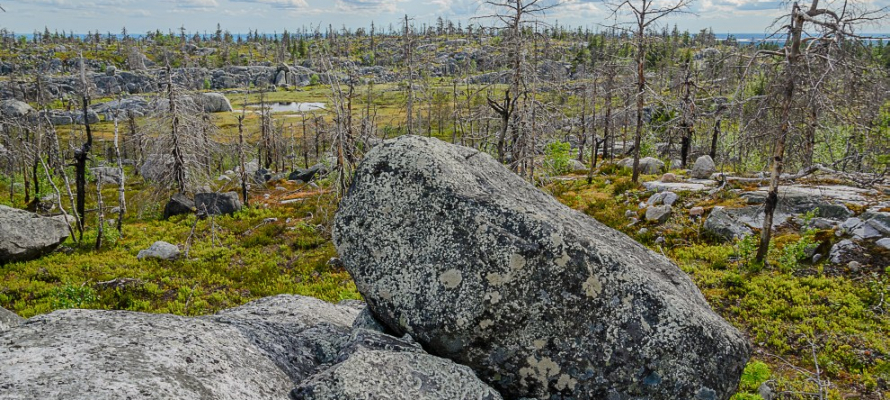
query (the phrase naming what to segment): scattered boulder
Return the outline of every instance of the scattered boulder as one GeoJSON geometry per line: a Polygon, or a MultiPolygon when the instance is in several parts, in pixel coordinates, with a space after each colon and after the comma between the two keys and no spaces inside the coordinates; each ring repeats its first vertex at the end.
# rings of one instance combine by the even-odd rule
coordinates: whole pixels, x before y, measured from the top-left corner
{"type": "Polygon", "coordinates": [[[698,158],[695,163],[690,173],[691,177],[697,179],[709,179],[716,171],[716,166],[712,158],[708,155],[705,155],[698,158]]]}
{"type": "Polygon", "coordinates": [[[164,219],[168,219],[173,216],[189,214],[193,213],[197,210],[196,207],[195,202],[183,193],[177,193],[172,196],[170,200],[166,204],[164,210],[164,219]]]}
{"type": "Polygon", "coordinates": [[[658,206],[654,206],[647,209],[645,217],[647,221],[659,223],[660,224],[666,222],[670,217],[672,213],[672,207],[669,205],[662,205],[658,206]]]}
{"type": "Polygon", "coordinates": [[[199,213],[206,213],[210,215],[230,215],[241,210],[242,206],[238,193],[234,192],[216,193],[212,192],[210,193],[199,193],[195,195],[195,205],[199,213]]]}
{"type": "Polygon", "coordinates": [[[0,333],[6,331],[22,324],[25,320],[25,319],[10,311],[0,306],[0,333]]]}
{"type": "MultiPolygon", "coordinates": [[[[655,158],[649,157],[644,157],[639,160],[639,169],[640,173],[645,174],[657,174],[663,171],[665,167],[665,163],[655,158]]],[[[626,168],[633,168],[633,158],[626,158],[619,161],[618,164],[619,165],[626,168]]]]}
{"type": "Polygon", "coordinates": [[[569,171],[573,173],[585,173],[589,171],[589,167],[580,161],[576,159],[571,159],[569,162],[569,171]]]}
{"type": "Polygon", "coordinates": [[[0,101],[0,117],[14,119],[23,118],[35,112],[35,110],[27,103],[13,99],[0,101]]]}
{"type": "Polygon", "coordinates": [[[103,184],[107,184],[120,185],[122,177],[121,172],[118,168],[110,167],[98,167],[94,168],[91,168],[90,171],[93,175],[98,183],[103,184]]]}
{"type": "Polygon", "coordinates": [[[739,221],[736,216],[723,207],[714,207],[704,224],[704,230],[714,236],[728,242],[748,236],[753,234],[753,231],[743,223],[739,221]]]}
{"type": "Polygon", "coordinates": [[[288,177],[289,180],[296,181],[301,181],[305,183],[309,182],[317,175],[322,175],[327,173],[327,167],[323,164],[317,164],[305,170],[297,170],[291,173],[288,177]]]}
{"type": "Polygon", "coordinates": [[[43,217],[27,211],[0,205],[0,264],[9,262],[26,261],[36,259],[52,251],[68,238],[70,233],[69,228],[64,219],[43,217]]]}
{"type": "Polygon", "coordinates": [[[671,173],[667,173],[662,176],[661,181],[661,182],[668,183],[673,183],[678,182],[678,178],[675,174],[671,173]]]}
{"type": "Polygon", "coordinates": [[[228,112],[232,112],[233,108],[230,101],[221,93],[201,93],[196,98],[196,102],[203,108],[204,112],[211,113],[228,112]]]}
{"type": "Polygon", "coordinates": [[[147,249],[138,252],[137,259],[141,260],[146,259],[175,260],[179,257],[180,253],[178,246],[162,241],[156,241],[147,249]]]}
{"type": "Polygon", "coordinates": [[[890,238],[883,238],[878,240],[877,240],[875,244],[880,247],[887,250],[890,250],[890,238]]]}
{"type": "Polygon", "coordinates": [[[674,193],[669,191],[653,194],[647,201],[647,205],[652,206],[663,204],[666,205],[671,206],[679,199],[678,195],[674,193]]]}
{"type": "Polygon", "coordinates": [[[697,207],[699,206],[689,209],[689,215],[693,217],[699,217],[703,215],[704,213],[704,208],[702,207],[697,207]]]}
{"type": "Polygon", "coordinates": [[[429,352],[471,367],[479,377],[510,399],[519,397],[592,399],[613,398],[675,399],[679,398],[728,399],[735,390],[751,349],[743,335],[712,311],[693,281],[674,264],[628,237],[564,205],[529,184],[485,153],[429,138],[402,136],[373,149],[358,168],[350,191],[341,203],[335,222],[334,240],[340,255],[376,318],[395,334],[409,333],[429,352]]]}
{"type": "Polygon", "coordinates": [[[834,245],[830,250],[829,261],[834,264],[847,264],[851,261],[857,260],[861,258],[864,251],[863,248],[851,240],[843,240],[834,245]]]}

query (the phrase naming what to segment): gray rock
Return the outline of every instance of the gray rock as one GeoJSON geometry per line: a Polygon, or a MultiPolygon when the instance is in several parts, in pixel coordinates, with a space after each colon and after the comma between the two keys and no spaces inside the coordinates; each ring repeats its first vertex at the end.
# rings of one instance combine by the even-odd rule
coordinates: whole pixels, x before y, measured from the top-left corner
{"type": "Polygon", "coordinates": [[[666,222],[670,217],[672,213],[672,207],[668,205],[663,205],[659,206],[655,206],[647,208],[645,219],[650,222],[662,223],[666,222]]]}
{"type": "Polygon", "coordinates": [[[678,195],[672,192],[663,192],[662,204],[669,206],[671,206],[679,199],[678,195]]]}
{"type": "Polygon", "coordinates": [[[728,242],[748,236],[753,234],[753,231],[743,223],[738,220],[736,216],[731,213],[726,209],[722,207],[714,207],[704,224],[704,230],[714,236],[728,242]]]}
{"type": "Polygon", "coordinates": [[[497,400],[503,399],[498,392],[479,380],[470,368],[445,359],[415,352],[376,350],[359,350],[343,362],[301,383],[291,394],[291,398],[297,400],[367,400],[381,398],[392,400],[431,400],[452,399],[497,400]]]}
{"type": "Polygon", "coordinates": [[[202,319],[121,311],[85,310],[63,310],[32,318],[20,326],[0,334],[0,382],[4,382],[1,397],[12,399],[60,399],[64,398],[106,400],[131,398],[206,399],[284,399],[293,386],[293,381],[237,327],[202,319]]]}
{"type": "Polygon", "coordinates": [[[858,240],[862,240],[879,238],[883,236],[881,232],[874,228],[871,224],[864,223],[852,231],[853,238],[858,240]]]}
{"type": "Polygon", "coordinates": [[[35,112],[35,110],[28,104],[24,102],[12,99],[0,101],[0,117],[12,119],[16,119],[23,118],[35,112]]]}
{"type": "Polygon", "coordinates": [[[164,219],[168,219],[173,216],[189,214],[194,213],[197,209],[194,201],[186,195],[182,193],[175,193],[166,204],[164,210],[164,219]]]}
{"type": "Polygon", "coordinates": [[[880,247],[887,250],[890,250],[890,238],[883,238],[876,241],[875,244],[880,247]]]}
{"type": "Polygon", "coordinates": [[[363,329],[381,332],[385,332],[386,330],[384,326],[371,314],[370,310],[366,306],[359,314],[354,321],[352,325],[353,329],[363,329]]]}
{"type": "MultiPolygon", "coordinates": [[[[665,166],[664,162],[654,158],[650,157],[644,157],[639,160],[639,169],[640,173],[645,174],[658,174],[664,170],[665,166]]],[[[619,165],[626,168],[633,168],[633,158],[626,158],[619,161],[618,164],[619,165]]]]}
{"type": "Polygon", "coordinates": [[[7,330],[11,329],[22,324],[25,320],[25,319],[10,311],[0,306],[0,333],[7,330]]]}
{"type": "Polygon", "coordinates": [[[862,226],[863,222],[860,218],[849,218],[843,222],[840,226],[843,230],[847,232],[851,232],[862,226]]]}
{"type": "Polygon", "coordinates": [[[479,376],[509,398],[565,396],[577,399],[622,398],[672,399],[702,397],[727,400],[735,389],[751,348],[742,334],[713,312],[690,278],[671,262],[624,235],[556,201],[518,177],[485,153],[432,139],[403,136],[372,149],[358,169],[351,190],[341,203],[335,222],[334,240],[340,255],[375,316],[396,334],[410,333],[427,351],[471,367],[479,376]]]}
{"type": "Polygon", "coordinates": [[[570,172],[575,173],[582,173],[587,172],[589,171],[589,167],[584,164],[576,159],[571,159],[569,162],[569,168],[570,172]]]}
{"type": "MultiPolygon", "coordinates": [[[[48,118],[51,123],[56,126],[78,124],[83,124],[84,118],[83,111],[81,110],[68,111],[60,110],[48,110],[39,112],[40,118],[48,118]]],[[[93,109],[87,109],[87,122],[90,124],[96,124],[100,122],[99,116],[93,109]]]]}
{"type": "Polygon", "coordinates": [[[691,177],[697,179],[709,179],[716,171],[716,166],[712,158],[708,155],[703,155],[697,159],[690,173],[691,177]]]}
{"type": "Polygon", "coordinates": [[[94,176],[96,181],[102,184],[107,184],[120,185],[122,177],[119,169],[111,167],[97,167],[95,168],[91,168],[90,171],[94,176]]]}
{"type": "Polygon", "coordinates": [[[195,205],[198,211],[202,213],[206,212],[211,215],[225,215],[232,214],[240,210],[242,206],[238,193],[234,192],[227,192],[223,193],[199,193],[195,195],[195,205]]]}
{"type": "Polygon", "coordinates": [[[890,213],[880,212],[867,212],[863,214],[863,218],[867,219],[866,223],[870,226],[884,235],[890,235],[890,213]]]}
{"type": "Polygon", "coordinates": [[[213,321],[236,327],[240,333],[263,351],[295,384],[318,372],[336,361],[340,350],[350,340],[350,328],[359,311],[351,307],[331,304],[315,298],[292,295],[280,295],[254,301],[239,307],[222,311],[215,315],[207,318],[213,321]]]}
{"type": "Polygon", "coordinates": [[[30,212],[0,205],[0,264],[10,262],[34,260],[52,251],[66,239],[70,233],[68,226],[63,219],[42,217],[30,212]]]}
{"type": "Polygon", "coordinates": [[[147,249],[139,251],[137,258],[138,260],[149,259],[174,260],[181,254],[179,248],[175,245],[162,241],[156,241],[147,249]]]}
{"type": "Polygon", "coordinates": [[[211,113],[228,112],[232,112],[233,108],[230,101],[221,93],[202,93],[196,97],[196,102],[203,108],[204,112],[211,113]]]}
{"type": "Polygon", "coordinates": [[[842,240],[834,245],[830,250],[829,259],[832,264],[846,264],[861,257],[864,250],[862,247],[850,240],[842,240]]]}
{"type": "Polygon", "coordinates": [[[327,173],[327,167],[322,164],[317,164],[305,170],[298,170],[294,171],[288,176],[288,180],[307,182],[309,182],[318,175],[322,175],[327,173]]]}

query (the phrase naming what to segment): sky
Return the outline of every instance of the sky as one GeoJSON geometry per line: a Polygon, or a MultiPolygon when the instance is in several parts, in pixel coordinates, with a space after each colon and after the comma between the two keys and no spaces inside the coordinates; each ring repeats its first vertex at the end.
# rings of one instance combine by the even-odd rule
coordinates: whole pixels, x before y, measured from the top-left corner
{"type": "MultiPolygon", "coordinates": [[[[483,0],[426,0],[420,1],[398,0],[0,0],[0,4],[7,12],[0,12],[0,27],[24,35],[47,27],[52,31],[83,33],[92,31],[120,33],[124,26],[131,33],[143,33],[160,29],[178,31],[182,26],[189,32],[215,32],[217,24],[234,34],[255,31],[266,33],[281,33],[286,29],[293,32],[303,28],[326,27],[330,24],[337,28],[345,26],[350,28],[369,27],[372,20],[378,28],[386,29],[390,24],[397,27],[405,14],[417,25],[434,25],[438,17],[465,24],[475,16],[488,14],[490,10],[483,0]]],[[[711,27],[716,34],[769,32],[773,21],[788,7],[786,2],[771,0],[694,0],[688,13],[663,20],[661,26],[677,27],[694,32],[711,27]]],[[[601,0],[539,0],[543,2],[558,2],[557,6],[548,10],[541,21],[574,27],[589,27],[592,31],[613,23],[609,10],[601,0]]],[[[863,7],[876,8],[890,5],[890,0],[858,0],[863,7]]],[[[866,32],[890,32],[890,20],[882,27],[868,27],[860,30],[866,32]]],[[[822,0],[822,5],[835,1],[839,6],[841,0],[822,0]]]]}

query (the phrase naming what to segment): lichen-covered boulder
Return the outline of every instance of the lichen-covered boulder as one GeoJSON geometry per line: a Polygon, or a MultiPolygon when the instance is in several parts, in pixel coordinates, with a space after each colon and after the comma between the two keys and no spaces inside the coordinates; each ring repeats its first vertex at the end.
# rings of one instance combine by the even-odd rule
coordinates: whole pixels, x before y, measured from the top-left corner
{"type": "Polygon", "coordinates": [[[178,258],[180,254],[179,246],[163,241],[156,241],[147,249],[141,250],[137,255],[137,259],[141,260],[146,259],[157,259],[170,261],[178,258]]]}
{"type": "Polygon", "coordinates": [[[229,192],[219,193],[212,192],[208,193],[199,193],[195,195],[195,206],[199,213],[205,213],[211,215],[229,215],[241,210],[242,206],[238,193],[234,192],[229,192]]]}
{"type": "Polygon", "coordinates": [[[713,312],[690,278],[666,258],[651,251],[621,233],[563,205],[518,177],[485,153],[431,139],[405,135],[374,148],[359,167],[335,220],[334,241],[342,259],[376,318],[397,334],[408,333],[431,353],[468,366],[507,398],[640,399],[728,399],[736,388],[751,347],[741,333],[713,312]]]}
{"type": "Polygon", "coordinates": [[[63,219],[43,217],[27,211],[0,205],[0,263],[32,260],[40,257],[52,251],[66,239],[70,233],[68,226],[63,219]]]}
{"type": "Polygon", "coordinates": [[[196,101],[203,110],[208,113],[232,112],[233,108],[230,101],[221,93],[203,93],[196,96],[196,101]]]}
{"type": "MultiPolygon", "coordinates": [[[[639,165],[638,170],[643,174],[657,174],[663,171],[665,167],[665,163],[655,158],[649,157],[644,157],[639,160],[639,165]]],[[[633,168],[633,158],[626,158],[619,161],[617,164],[625,168],[633,168]]]]}
{"type": "Polygon", "coordinates": [[[740,221],[735,213],[731,212],[723,207],[714,207],[704,224],[704,230],[711,235],[724,241],[731,242],[737,239],[742,239],[745,237],[753,234],[753,232],[744,222],[740,221]]]}

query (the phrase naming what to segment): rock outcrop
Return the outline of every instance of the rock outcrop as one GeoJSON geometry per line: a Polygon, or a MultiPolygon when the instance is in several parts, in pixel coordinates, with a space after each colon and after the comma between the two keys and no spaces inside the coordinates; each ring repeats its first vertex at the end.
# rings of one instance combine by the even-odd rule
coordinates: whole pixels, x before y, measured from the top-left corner
{"type": "Polygon", "coordinates": [[[242,209],[242,205],[239,196],[236,192],[232,192],[218,193],[212,192],[210,193],[199,193],[195,195],[195,206],[199,213],[205,213],[211,215],[225,215],[232,214],[242,209]]]}
{"type": "Polygon", "coordinates": [[[697,179],[709,179],[716,171],[716,166],[712,158],[707,155],[705,155],[698,158],[695,163],[690,173],[691,177],[697,179]]]}
{"type": "Polygon", "coordinates": [[[468,366],[508,398],[647,399],[728,399],[735,390],[751,349],[743,335],[712,311],[690,278],[669,261],[627,237],[563,205],[521,179],[485,153],[431,139],[405,135],[372,149],[359,168],[335,220],[334,240],[341,257],[376,318],[396,334],[408,333],[431,353],[468,366]]]}
{"type": "MultiPolygon", "coordinates": [[[[649,157],[644,157],[639,160],[639,166],[638,168],[641,174],[657,174],[662,173],[665,167],[665,163],[655,158],[649,157]]],[[[619,165],[626,168],[633,168],[633,158],[627,158],[619,161],[618,164],[619,165]]]]}
{"type": "Polygon", "coordinates": [[[351,307],[335,305],[311,298],[299,296],[278,296],[259,300],[209,317],[187,318],[170,315],[98,310],[65,310],[35,317],[16,327],[0,334],[0,380],[3,384],[0,398],[69,398],[110,399],[133,398],[223,399],[284,399],[299,381],[328,367],[319,356],[327,342],[336,342],[327,349],[329,361],[334,361],[341,344],[349,340],[349,327],[359,311],[351,307]]]}
{"type": "Polygon", "coordinates": [[[0,205],[0,264],[8,262],[33,260],[40,257],[52,251],[69,236],[69,228],[63,219],[42,217],[30,212],[0,205]]]}

